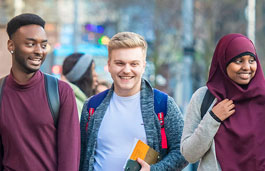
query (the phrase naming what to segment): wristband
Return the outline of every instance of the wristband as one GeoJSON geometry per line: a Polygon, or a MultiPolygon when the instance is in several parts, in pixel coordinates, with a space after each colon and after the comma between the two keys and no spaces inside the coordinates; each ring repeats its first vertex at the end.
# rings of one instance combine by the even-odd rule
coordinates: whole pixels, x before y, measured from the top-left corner
{"type": "Polygon", "coordinates": [[[212,110],[209,112],[210,114],[216,121],[221,123],[222,121],[214,114],[212,110]]]}

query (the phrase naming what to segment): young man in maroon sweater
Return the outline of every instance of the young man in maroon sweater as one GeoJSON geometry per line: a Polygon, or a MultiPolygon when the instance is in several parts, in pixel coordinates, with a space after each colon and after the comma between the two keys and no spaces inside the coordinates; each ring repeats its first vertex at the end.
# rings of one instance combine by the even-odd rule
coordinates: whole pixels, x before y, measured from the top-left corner
{"type": "Polygon", "coordinates": [[[7,31],[9,38],[7,43],[8,49],[12,56],[12,67],[10,73],[6,78],[2,91],[0,114],[0,135],[1,139],[0,154],[2,154],[0,158],[0,165],[3,170],[48,171],[76,171],[79,167],[80,143],[80,130],[75,98],[72,90],[66,82],[58,81],[60,105],[57,125],[55,126],[46,95],[44,80],[44,74],[39,70],[41,65],[44,61],[47,54],[47,36],[44,29],[45,21],[35,14],[22,14],[10,20],[7,26],[7,31]]]}

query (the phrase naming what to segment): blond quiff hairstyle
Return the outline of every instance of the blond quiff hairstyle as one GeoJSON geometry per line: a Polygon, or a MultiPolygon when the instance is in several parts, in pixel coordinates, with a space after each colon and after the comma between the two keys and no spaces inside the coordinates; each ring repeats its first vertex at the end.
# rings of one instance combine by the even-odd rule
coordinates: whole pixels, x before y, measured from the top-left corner
{"type": "Polygon", "coordinates": [[[139,47],[142,48],[143,52],[144,58],[146,58],[147,48],[148,47],[147,43],[144,38],[140,35],[132,32],[120,32],[113,36],[108,44],[108,54],[110,59],[110,55],[112,51],[112,50],[116,49],[129,48],[135,48],[139,47]]]}

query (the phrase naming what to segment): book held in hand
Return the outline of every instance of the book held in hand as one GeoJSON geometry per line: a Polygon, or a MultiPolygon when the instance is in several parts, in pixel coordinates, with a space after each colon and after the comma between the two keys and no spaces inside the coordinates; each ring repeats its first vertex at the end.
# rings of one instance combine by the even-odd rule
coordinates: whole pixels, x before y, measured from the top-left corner
{"type": "Polygon", "coordinates": [[[140,140],[136,139],[132,150],[126,163],[124,169],[126,171],[138,171],[141,169],[141,165],[135,160],[138,158],[140,158],[149,164],[149,165],[154,164],[156,163],[158,159],[159,153],[149,146],[140,140]]]}

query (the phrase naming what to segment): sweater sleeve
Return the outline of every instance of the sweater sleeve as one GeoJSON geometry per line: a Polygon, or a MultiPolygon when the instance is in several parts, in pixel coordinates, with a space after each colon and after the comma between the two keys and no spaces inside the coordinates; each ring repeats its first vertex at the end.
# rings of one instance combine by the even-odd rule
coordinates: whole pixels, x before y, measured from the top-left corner
{"type": "Polygon", "coordinates": [[[80,125],[81,137],[81,146],[80,163],[80,169],[79,169],[80,171],[85,170],[86,170],[85,166],[84,165],[84,161],[86,157],[87,141],[87,135],[86,126],[88,122],[88,114],[89,116],[87,109],[87,107],[89,99],[84,103],[81,115],[80,125]]]}
{"type": "Polygon", "coordinates": [[[180,110],[173,99],[173,98],[169,97],[168,99],[168,103],[167,114],[165,118],[165,130],[167,138],[168,149],[168,153],[167,154],[162,160],[157,163],[153,165],[151,165],[151,171],[159,171],[164,170],[171,171],[182,170],[188,163],[181,154],[180,151],[180,144],[183,127],[184,123],[183,122],[183,118],[182,114],[180,110]]]}
{"type": "Polygon", "coordinates": [[[74,94],[72,90],[68,84],[64,82],[60,81],[59,83],[60,103],[60,110],[58,122],[57,133],[57,140],[58,162],[58,171],[65,171],[67,170],[76,171],[79,169],[80,147],[80,129],[77,109],[74,94]]]}
{"type": "Polygon", "coordinates": [[[213,141],[215,135],[219,128],[220,124],[220,122],[218,122],[211,116],[209,112],[213,105],[216,101],[216,98],[202,119],[201,116],[200,109],[205,94],[207,90],[207,87],[203,87],[199,89],[193,94],[193,95],[187,109],[185,116],[185,121],[182,138],[181,141],[181,152],[185,159],[191,163],[194,163],[201,159],[210,148],[213,141]]]}

